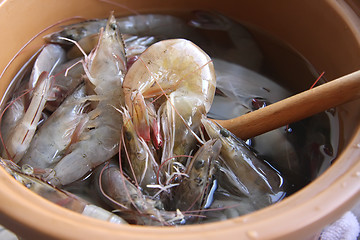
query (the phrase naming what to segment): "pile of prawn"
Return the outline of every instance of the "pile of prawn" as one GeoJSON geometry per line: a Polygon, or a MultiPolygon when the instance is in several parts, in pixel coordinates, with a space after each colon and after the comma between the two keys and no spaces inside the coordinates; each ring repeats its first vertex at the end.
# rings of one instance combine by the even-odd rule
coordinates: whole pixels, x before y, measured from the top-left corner
{"type": "MultiPolygon", "coordinates": [[[[48,42],[34,58],[31,73],[19,73],[25,80],[21,81],[1,116],[1,138],[3,145],[1,151],[1,164],[12,176],[31,190],[60,205],[86,215],[121,224],[170,225],[209,222],[238,216],[267,206],[284,198],[286,194],[286,182],[279,172],[265,161],[257,157],[246,144],[228,131],[207,118],[215,94],[216,78],[212,60],[202,49],[189,40],[180,37],[196,38],[196,34],[182,34],[183,27],[179,22],[174,32],[182,36],[163,34],[167,30],[150,29],[145,25],[140,28],[129,24],[155,15],[141,15],[116,19],[112,14],[108,19],[84,22],[64,27],[62,31],[47,36],[48,42]],[[67,191],[72,186],[91,181],[91,192],[96,193],[98,206],[67,191]]],[[[177,21],[175,17],[163,16],[162,22],[177,21]]]]}

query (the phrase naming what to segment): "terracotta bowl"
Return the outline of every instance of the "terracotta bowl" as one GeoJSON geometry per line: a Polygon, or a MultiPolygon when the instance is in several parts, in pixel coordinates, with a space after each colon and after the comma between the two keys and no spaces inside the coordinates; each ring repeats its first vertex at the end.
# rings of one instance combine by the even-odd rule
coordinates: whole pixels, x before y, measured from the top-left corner
{"type": "MultiPolygon", "coordinates": [[[[173,239],[276,239],[306,239],[318,233],[326,225],[334,221],[353,206],[360,199],[360,120],[359,101],[346,104],[339,108],[341,128],[339,156],[334,164],[322,175],[306,187],[279,203],[248,215],[216,223],[177,227],[159,227],[121,226],[89,218],[62,208],[34,194],[18,183],[0,167],[0,223],[25,239],[173,239]]],[[[19,49],[34,36],[49,25],[67,17],[80,16],[87,18],[106,17],[114,9],[117,15],[134,14],[127,9],[145,12],[171,12],[178,13],[201,9],[215,10],[267,32],[285,41],[304,56],[318,69],[326,72],[326,76],[330,80],[360,69],[360,32],[359,5],[356,1],[330,0],[279,0],[271,1],[251,0],[224,0],[220,1],[206,0],[149,0],[117,1],[129,9],[120,7],[96,0],[26,0],[3,0],[0,4],[1,53],[0,68],[2,70],[19,49]]],[[[37,37],[14,61],[2,77],[0,83],[0,95],[3,95],[11,79],[19,68],[44,41],[37,37]]],[[[295,75],[286,81],[298,81],[295,75]]]]}

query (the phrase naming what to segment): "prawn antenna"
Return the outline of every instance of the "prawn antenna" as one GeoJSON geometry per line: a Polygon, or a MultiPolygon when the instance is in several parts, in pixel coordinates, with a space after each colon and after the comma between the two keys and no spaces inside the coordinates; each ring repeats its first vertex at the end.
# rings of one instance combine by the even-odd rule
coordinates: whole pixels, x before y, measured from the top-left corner
{"type": "Polygon", "coordinates": [[[88,56],[83,49],[78,43],[78,42],[72,39],[60,36],[59,35],[59,39],[63,40],[68,41],[76,45],[77,47],[81,52],[84,56],[86,58],[88,58],[88,56]]]}
{"type": "Polygon", "coordinates": [[[325,73],[326,72],[322,72],[313,84],[310,88],[311,90],[316,84],[322,77],[325,73]]]}

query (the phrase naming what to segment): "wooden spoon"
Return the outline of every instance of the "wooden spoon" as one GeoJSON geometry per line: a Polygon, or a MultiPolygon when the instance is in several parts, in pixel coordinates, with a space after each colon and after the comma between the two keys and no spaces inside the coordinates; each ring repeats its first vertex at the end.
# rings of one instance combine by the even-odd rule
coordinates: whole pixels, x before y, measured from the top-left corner
{"type": "Polygon", "coordinates": [[[286,125],[300,120],[324,111],[328,109],[356,99],[360,97],[360,70],[359,70],[352,73],[298,94],[290,97],[257,110],[229,120],[213,120],[242,139],[247,139],[286,125]]]}

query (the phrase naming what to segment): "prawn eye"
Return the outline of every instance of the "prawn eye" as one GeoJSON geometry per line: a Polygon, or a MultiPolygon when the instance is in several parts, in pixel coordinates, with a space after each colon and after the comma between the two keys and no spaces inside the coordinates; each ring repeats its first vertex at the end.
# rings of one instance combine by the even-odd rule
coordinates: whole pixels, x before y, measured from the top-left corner
{"type": "Polygon", "coordinates": [[[25,187],[30,189],[32,186],[33,185],[32,182],[29,182],[25,184],[25,187]]]}
{"type": "Polygon", "coordinates": [[[221,128],[220,130],[220,134],[224,137],[229,137],[230,136],[230,132],[226,129],[225,128],[221,128]]]}
{"type": "Polygon", "coordinates": [[[21,169],[22,172],[26,174],[30,174],[29,175],[33,174],[33,167],[32,167],[28,164],[24,164],[21,169]]]}
{"type": "Polygon", "coordinates": [[[201,159],[202,160],[196,161],[194,166],[196,170],[198,170],[202,168],[203,166],[204,168],[205,162],[205,161],[201,159]]]}
{"type": "Polygon", "coordinates": [[[130,133],[126,131],[125,132],[125,138],[129,141],[133,140],[132,139],[132,137],[131,133],[130,133]]]}
{"type": "Polygon", "coordinates": [[[66,38],[72,39],[76,38],[75,37],[73,33],[68,33],[66,36],[66,38]]]}
{"type": "Polygon", "coordinates": [[[117,27],[116,23],[112,23],[111,22],[110,27],[112,30],[116,30],[117,28],[117,27]]]}

